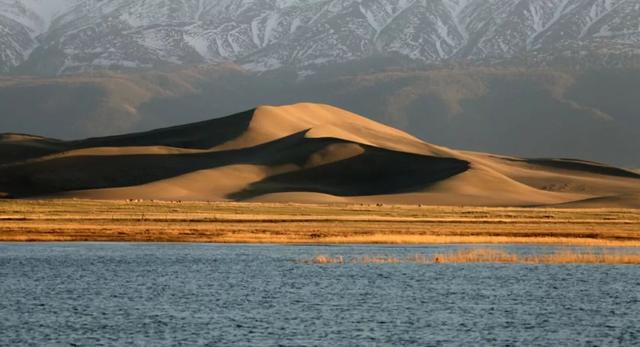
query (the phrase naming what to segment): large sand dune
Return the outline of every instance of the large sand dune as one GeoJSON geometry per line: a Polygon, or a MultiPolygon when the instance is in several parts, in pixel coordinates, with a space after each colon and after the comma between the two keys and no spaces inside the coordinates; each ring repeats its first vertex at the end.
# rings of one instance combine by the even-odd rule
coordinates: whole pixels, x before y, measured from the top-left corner
{"type": "Polygon", "coordinates": [[[214,200],[351,203],[389,203],[498,206],[640,207],[640,177],[638,173],[591,162],[562,159],[525,159],[454,150],[426,143],[408,134],[334,107],[314,103],[278,107],[266,106],[224,118],[142,133],[66,142],[19,134],[0,135],[0,195],[17,197],[70,197],[112,199],[214,200]]]}

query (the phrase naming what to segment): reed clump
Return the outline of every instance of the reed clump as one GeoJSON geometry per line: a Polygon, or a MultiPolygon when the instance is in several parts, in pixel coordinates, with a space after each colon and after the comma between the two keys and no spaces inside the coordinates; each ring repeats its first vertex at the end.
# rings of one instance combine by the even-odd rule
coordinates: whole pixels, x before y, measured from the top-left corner
{"type": "Polygon", "coordinates": [[[594,252],[588,253],[580,252],[564,251],[550,254],[535,256],[531,256],[526,259],[526,262],[542,264],[611,264],[632,265],[636,265],[640,264],[640,253],[610,252],[594,252]]]}
{"type": "Polygon", "coordinates": [[[364,264],[398,264],[403,262],[400,258],[394,257],[379,256],[375,257],[367,256],[363,256],[361,257],[356,257],[351,259],[352,264],[353,263],[364,264]]]}
{"type": "Polygon", "coordinates": [[[517,263],[521,260],[518,254],[501,249],[477,248],[479,249],[463,249],[456,251],[445,253],[436,254],[433,258],[433,263],[517,263]]]}
{"type": "Polygon", "coordinates": [[[420,264],[427,264],[432,263],[435,261],[434,257],[428,256],[426,255],[416,254],[406,258],[407,262],[411,263],[420,264]]]}
{"type": "Polygon", "coordinates": [[[589,250],[562,250],[554,252],[541,254],[521,254],[501,249],[495,249],[485,248],[483,249],[465,249],[452,252],[438,254],[434,256],[434,263],[499,263],[522,264],[640,264],[640,253],[623,252],[612,250],[603,250],[599,251],[589,250]]]}
{"type": "Polygon", "coordinates": [[[341,256],[336,256],[334,257],[326,255],[316,255],[315,257],[308,259],[306,259],[302,260],[302,263],[311,264],[344,264],[345,262],[343,257],[341,256]]]}
{"type": "Polygon", "coordinates": [[[636,252],[609,250],[561,250],[549,253],[535,254],[523,254],[503,249],[493,248],[467,248],[459,250],[428,255],[417,254],[402,258],[387,256],[362,256],[347,258],[340,256],[333,256],[319,255],[301,262],[307,264],[445,264],[478,263],[517,264],[579,264],[640,265],[640,252],[636,252]]]}
{"type": "Polygon", "coordinates": [[[406,262],[401,259],[396,257],[376,256],[370,256],[352,257],[346,259],[342,256],[317,255],[313,257],[308,259],[303,259],[299,262],[307,264],[317,264],[321,265],[328,264],[343,264],[347,263],[358,264],[394,264],[406,262]]]}

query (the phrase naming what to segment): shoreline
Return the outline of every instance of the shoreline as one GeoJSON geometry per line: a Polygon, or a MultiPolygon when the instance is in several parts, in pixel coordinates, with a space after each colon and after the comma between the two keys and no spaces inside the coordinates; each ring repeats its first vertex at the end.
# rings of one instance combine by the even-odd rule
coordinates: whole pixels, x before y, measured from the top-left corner
{"type": "Polygon", "coordinates": [[[143,241],[134,239],[112,240],[90,239],[37,239],[31,238],[26,240],[22,240],[18,239],[0,239],[0,244],[24,245],[31,244],[89,244],[93,243],[116,244],[165,245],[209,245],[266,246],[321,247],[358,246],[391,246],[414,247],[443,246],[510,246],[561,247],[592,248],[628,248],[626,249],[640,248],[640,243],[613,243],[609,242],[601,243],[587,241],[583,242],[578,241],[574,242],[537,242],[533,241],[513,242],[496,242],[492,243],[468,241],[469,242],[455,242],[427,243],[429,242],[415,243],[355,242],[331,243],[311,243],[291,242],[287,243],[283,242],[231,241],[227,242],[223,241],[206,241],[172,240],[168,241],[162,240],[155,240],[143,241]]]}

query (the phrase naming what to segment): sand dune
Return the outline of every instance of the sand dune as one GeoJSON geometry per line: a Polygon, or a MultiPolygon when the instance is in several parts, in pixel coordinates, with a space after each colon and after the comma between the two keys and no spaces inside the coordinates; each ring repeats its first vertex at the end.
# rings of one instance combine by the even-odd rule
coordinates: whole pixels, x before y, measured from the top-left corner
{"type": "Polygon", "coordinates": [[[12,163],[13,162],[36,158],[46,155],[58,152],[65,149],[65,145],[62,142],[37,136],[26,135],[22,134],[0,134],[0,165],[12,163]]]}
{"type": "Polygon", "coordinates": [[[0,196],[27,197],[71,197],[107,199],[223,200],[322,203],[375,203],[494,206],[640,207],[640,174],[592,162],[563,159],[525,159],[454,150],[426,143],[408,134],[335,107],[316,104],[299,104],[279,107],[266,106],[220,119],[133,134],[66,142],[26,135],[10,134],[0,136],[0,196]]]}

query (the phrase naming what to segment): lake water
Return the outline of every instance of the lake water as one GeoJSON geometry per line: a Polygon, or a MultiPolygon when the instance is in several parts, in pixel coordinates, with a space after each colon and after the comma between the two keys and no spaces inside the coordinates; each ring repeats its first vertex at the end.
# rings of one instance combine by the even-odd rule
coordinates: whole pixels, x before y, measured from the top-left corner
{"type": "MultiPolygon", "coordinates": [[[[42,244],[0,244],[0,346],[34,345],[210,345],[214,346],[301,345],[351,346],[368,345],[436,346],[441,345],[537,345],[541,346],[612,345],[636,346],[640,345],[640,266],[444,264],[374,264],[308,265],[296,261],[319,254],[350,256],[404,256],[450,250],[456,246],[414,247],[382,246],[350,246],[328,247],[166,244],[118,244],[98,243],[42,244]]],[[[521,251],[532,251],[531,247],[514,247],[521,251]]]]}

